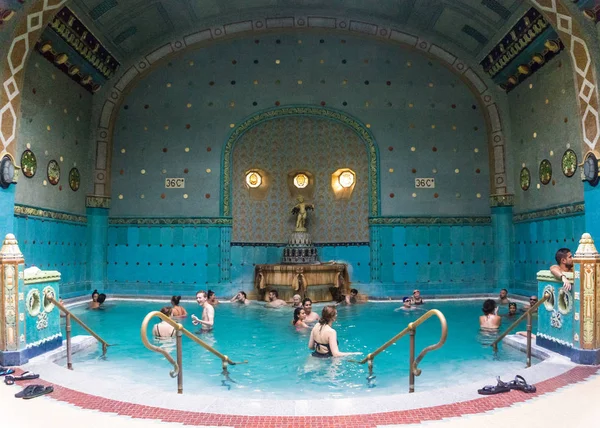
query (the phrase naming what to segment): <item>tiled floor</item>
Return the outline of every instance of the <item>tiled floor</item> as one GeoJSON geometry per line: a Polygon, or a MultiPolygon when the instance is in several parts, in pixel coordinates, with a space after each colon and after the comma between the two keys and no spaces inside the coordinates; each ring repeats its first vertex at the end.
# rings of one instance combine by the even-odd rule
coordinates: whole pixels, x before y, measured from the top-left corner
{"type": "Polygon", "coordinates": [[[45,380],[24,382],[19,386],[0,385],[0,408],[3,422],[12,422],[15,426],[78,427],[88,425],[95,427],[141,427],[158,425],[173,426],[172,422],[195,426],[268,427],[370,427],[403,425],[421,423],[436,427],[505,427],[520,423],[532,427],[551,427],[563,424],[573,427],[596,427],[600,418],[600,410],[597,404],[600,394],[599,367],[577,366],[559,375],[537,383],[537,394],[525,394],[517,391],[454,403],[416,409],[346,416],[255,416],[229,415],[162,408],[110,399],[76,391],[56,384],[54,394],[32,400],[17,399],[12,396],[28,383],[48,384],[45,380]]]}

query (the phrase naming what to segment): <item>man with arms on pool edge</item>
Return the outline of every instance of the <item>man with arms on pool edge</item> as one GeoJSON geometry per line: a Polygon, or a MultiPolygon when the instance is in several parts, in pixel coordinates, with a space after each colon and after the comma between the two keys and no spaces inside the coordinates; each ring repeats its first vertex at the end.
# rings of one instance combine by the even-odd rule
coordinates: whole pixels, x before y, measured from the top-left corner
{"type": "Polygon", "coordinates": [[[563,282],[563,289],[568,292],[571,288],[571,282],[566,278],[565,272],[573,272],[573,264],[572,255],[571,251],[567,248],[560,248],[556,253],[555,257],[557,264],[550,267],[551,272],[555,278],[563,282]]]}
{"type": "Polygon", "coordinates": [[[268,292],[268,300],[269,300],[266,305],[266,307],[273,308],[279,308],[285,306],[287,306],[287,303],[283,300],[278,298],[278,291],[274,289],[268,292]]]}
{"type": "Polygon", "coordinates": [[[207,298],[207,292],[203,290],[196,292],[196,300],[199,305],[203,307],[202,319],[200,319],[194,315],[191,316],[193,325],[201,324],[201,328],[203,332],[207,332],[212,330],[214,325],[214,310],[213,306],[208,303],[207,298]]]}

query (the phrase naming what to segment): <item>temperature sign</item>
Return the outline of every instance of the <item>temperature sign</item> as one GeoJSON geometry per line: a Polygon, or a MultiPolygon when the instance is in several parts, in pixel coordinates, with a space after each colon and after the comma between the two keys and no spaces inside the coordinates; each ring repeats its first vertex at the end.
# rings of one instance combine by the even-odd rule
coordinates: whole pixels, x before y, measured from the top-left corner
{"type": "Polygon", "coordinates": [[[166,178],[165,181],[165,188],[176,188],[180,189],[185,188],[185,178],[166,178]]]}
{"type": "Polygon", "coordinates": [[[415,181],[415,188],[422,188],[431,189],[435,188],[435,179],[433,178],[416,178],[415,181]]]}

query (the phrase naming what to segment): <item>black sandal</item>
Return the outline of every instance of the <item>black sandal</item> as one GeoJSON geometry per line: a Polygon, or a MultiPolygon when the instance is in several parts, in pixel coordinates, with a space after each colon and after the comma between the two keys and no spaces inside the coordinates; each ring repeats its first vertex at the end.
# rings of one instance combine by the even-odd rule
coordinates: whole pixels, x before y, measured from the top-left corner
{"type": "Polygon", "coordinates": [[[5,376],[4,383],[7,385],[12,385],[17,381],[27,380],[31,380],[39,378],[38,374],[31,373],[28,371],[24,371],[21,375],[15,376],[9,375],[5,376]]]}
{"type": "Polygon", "coordinates": [[[510,389],[513,389],[518,390],[527,393],[535,393],[536,389],[535,385],[531,385],[527,383],[525,379],[521,376],[517,375],[513,381],[510,381],[508,385],[510,389]]]}
{"type": "Polygon", "coordinates": [[[497,384],[496,386],[488,385],[483,387],[483,388],[478,390],[478,393],[482,395],[494,395],[496,394],[509,392],[511,389],[508,384],[500,380],[500,377],[497,377],[497,384]]]}

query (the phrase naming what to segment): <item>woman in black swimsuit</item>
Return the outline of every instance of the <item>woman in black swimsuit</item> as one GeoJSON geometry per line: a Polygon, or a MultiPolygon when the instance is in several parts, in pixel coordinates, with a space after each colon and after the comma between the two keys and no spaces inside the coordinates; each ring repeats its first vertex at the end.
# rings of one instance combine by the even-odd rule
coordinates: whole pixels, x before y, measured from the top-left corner
{"type": "Polygon", "coordinates": [[[323,308],[322,315],[320,319],[311,332],[308,347],[313,351],[312,356],[320,358],[335,357],[339,357],[356,354],[361,354],[357,352],[340,352],[338,347],[337,334],[335,330],[331,327],[337,316],[337,311],[335,306],[329,305],[323,308]]]}
{"type": "MultiPolygon", "coordinates": [[[[164,338],[175,337],[176,333],[175,328],[166,322],[162,321],[153,327],[153,337],[160,339],[164,338]]],[[[161,309],[161,313],[171,318],[172,307],[166,306],[161,309]]]]}

